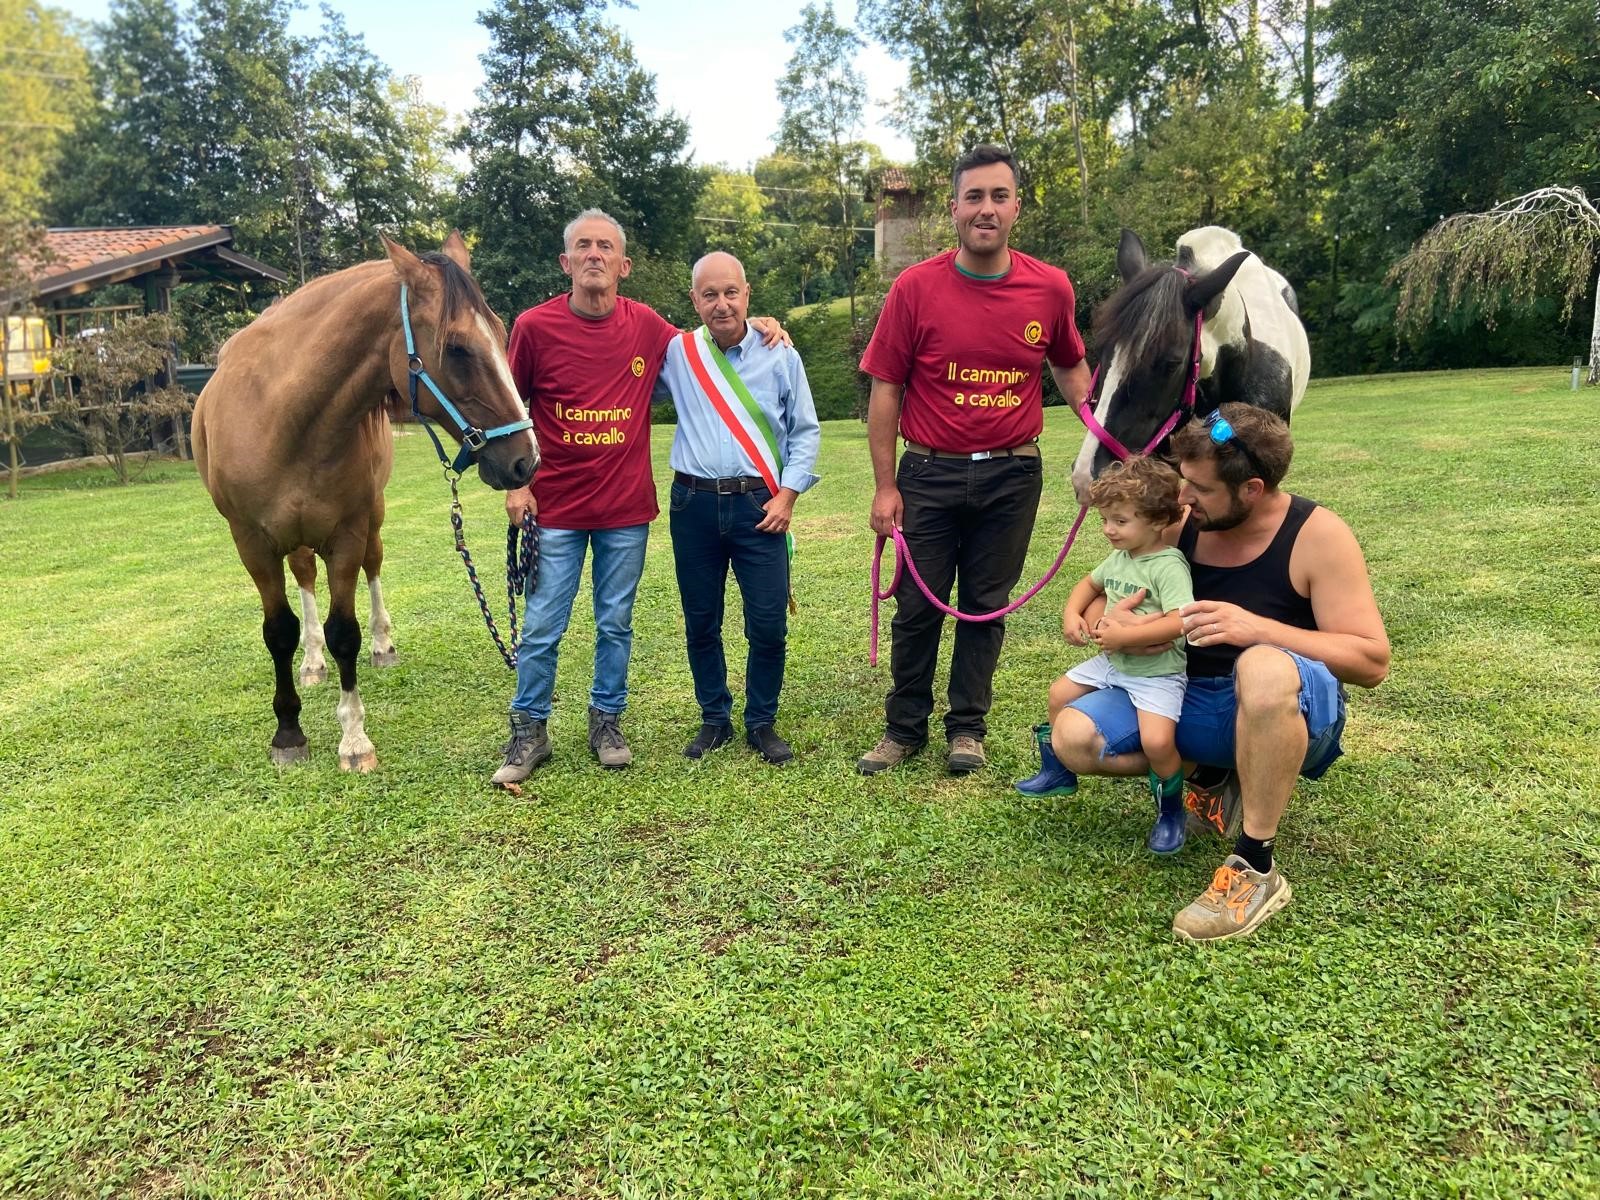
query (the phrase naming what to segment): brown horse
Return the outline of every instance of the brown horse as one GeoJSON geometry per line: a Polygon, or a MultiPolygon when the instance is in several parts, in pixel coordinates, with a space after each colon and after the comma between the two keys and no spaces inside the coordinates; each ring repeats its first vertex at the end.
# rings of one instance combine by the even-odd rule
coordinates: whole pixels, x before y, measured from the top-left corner
{"type": "Polygon", "coordinates": [[[388,256],[312,281],[277,303],[228,341],[193,413],[196,466],[262,599],[264,640],[274,662],[277,729],[269,750],[274,763],[287,764],[308,754],[291,665],[301,624],[287,600],[283,564],[289,556],[307,607],[307,651],[301,683],[325,679],[324,643],[340,669],[340,766],[368,771],[377,764],[355,678],[361,637],[353,603],[358,572],[365,570],[371,596],[374,665],[395,661],[380,582],[384,493],[394,458],[386,404],[401,395],[466,444],[459,465],[475,460],[482,481],[499,490],[520,487],[533,477],[539,454],[505,357],[506,332],[470,275],[468,250],[454,232],[439,251],[419,257],[384,238],[388,256]],[[315,636],[314,553],[327,565],[331,606],[320,637],[315,636]]]}

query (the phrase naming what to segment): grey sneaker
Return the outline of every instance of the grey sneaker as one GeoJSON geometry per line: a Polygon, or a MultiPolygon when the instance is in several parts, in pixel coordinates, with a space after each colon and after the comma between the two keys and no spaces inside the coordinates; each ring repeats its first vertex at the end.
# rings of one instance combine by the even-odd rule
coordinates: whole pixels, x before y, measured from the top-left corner
{"type": "Polygon", "coordinates": [[[525,780],[535,768],[552,757],[552,748],[547,734],[546,721],[513,710],[510,714],[511,738],[503,748],[504,762],[491,778],[495,785],[518,784],[525,780]]]}
{"type": "Polygon", "coordinates": [[[859,773],[865,775],[875,775],[898,765],[919,751],[921,747],[901,743],[885,735],[875,746],[857,761],[856,768],[859,773]]]}
{"type": "Polygon", "coordinates": [[[1242,829],[1243,812],[1241,791],[1237,771],[1200,765],[1186,780],[1188,791],[1184,803],[1189,815],[1187,824],[1189,833],[1209,832],[1229,841],[1236,839],[1242,829]]]}
{"type": "Polygon", "coordinates": [[[958,735],[949,741],[947,765],[950,774],[967,774],[983,769],[987,764],[982,740],[968,735],[958,735]]]}
{"type": "Polygon", "coordinates": [[[1217,941],[1249,934],[1274,913],[1286,906],[1292,898],[1292,890],[1287,880],[1275,866],[1266,874],[1257,872],[1240,856],[1230,855],[1216,872],[1208,889],[1174,918],[1172,931],[1179,939],[1194,942],[1217,941]]]}
{"type": "Polygon", "coordinates": [[[620,730],[621,714],[604,712],[592,706],[589,710],[589,745],[601,765],[609,769],[618,769],[631,765],[632,753],[620,730]]]}

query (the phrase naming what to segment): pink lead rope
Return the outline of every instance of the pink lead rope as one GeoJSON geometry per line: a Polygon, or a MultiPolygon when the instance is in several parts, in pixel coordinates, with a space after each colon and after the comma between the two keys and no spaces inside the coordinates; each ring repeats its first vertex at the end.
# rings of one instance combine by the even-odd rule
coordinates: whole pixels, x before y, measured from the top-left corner
{"type": "MultiPolygon", "coordinates": [[[[1089,509],[1086,503],[1080,509],[1054,562],[1037,583],[1005,607],[983,614],[964,613],[941,600],[931,592],[914,563],[900,527],[893,528],[894,567],[890,583],[886,590],[880,587],[884,546],[892,539],[879,535],[876,541],[870,579],[870,625],[869,666],[877,666],[880,628],[880,602],[894,595],[907,571],[926,600],[945,615],[969,622],[986,622],[1001,618],[1019,609],[1049,584],[1066,560],[1089,509]]],[[[1196,313],[1191,366],[1180,403],[1143,450],[1144,455],[1154,450],[1195,407],[1202,352],[1202,313],[1196,313]]],[[[1096,367],[1087,396],[1075,410],[1085,426],[1119,460],[1130,458],[1130,451],[1093,416],[1089,402],[1095,394],[1099,371],[1096,367]]]]}

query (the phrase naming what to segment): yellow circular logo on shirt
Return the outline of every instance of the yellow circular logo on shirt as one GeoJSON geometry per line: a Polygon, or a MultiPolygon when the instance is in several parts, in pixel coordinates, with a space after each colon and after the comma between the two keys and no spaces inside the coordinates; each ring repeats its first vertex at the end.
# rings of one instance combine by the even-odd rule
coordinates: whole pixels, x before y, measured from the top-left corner
{"type": "Polygon", "coordinates": [[[645,362],[643,358],[639,356],[635,356],[631,363],[631,368],[633,375],[637,378],[642,378],[645,370],[645,362]]]}
{"type": "Polygon", "coordinates": [[[1036,344],[1041,340],[1043,332],[1041,323],[1037,321],[1030,321],[1026,326],[1024,332],[1025,340],[1030,344],[1036,344]]]}

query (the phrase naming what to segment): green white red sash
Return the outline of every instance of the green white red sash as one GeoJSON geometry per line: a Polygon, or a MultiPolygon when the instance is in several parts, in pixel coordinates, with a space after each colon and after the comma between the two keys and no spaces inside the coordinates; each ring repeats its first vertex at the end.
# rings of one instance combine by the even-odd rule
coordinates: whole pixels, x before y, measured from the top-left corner
{"type": "MultiPolygon", "coordinates": [[[[754,464],[773,497],[779,492],[783,463],[771,425],[747,387],[703,324],[697,331],[684,331],[681,335],[685,359],[699,387],[736,442],[754,464]]],[[[794,557],[795,544],[792,532],[785,533],[788,556],[794,557]]],[[[790,607],[795,607],[791,578],[790,607]]]]}

